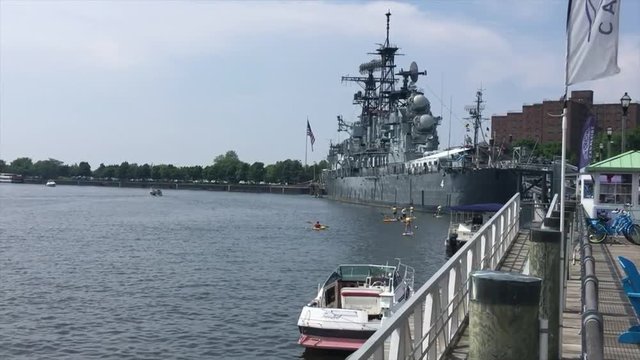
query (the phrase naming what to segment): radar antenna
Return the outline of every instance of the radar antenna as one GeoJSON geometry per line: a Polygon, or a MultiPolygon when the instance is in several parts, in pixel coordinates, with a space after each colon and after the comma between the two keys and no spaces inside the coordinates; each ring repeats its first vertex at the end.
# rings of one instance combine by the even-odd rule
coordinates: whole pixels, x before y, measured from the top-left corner
{"type": "Polygon", "coordinates": [[[475,104],[465,106],[465,111],[468,111],[470,115],[469,119],[473,119],[474,135],[473,144],[476,154],[476,167],[479,167],[479,157],[478,134],[479,130],[481,126],[481,121],[487,119],[482,117],[482,110],[484,110],[484,101],[482,98],[482,88],[476,92],[476,97],[475,104]]]}
{"type": "Polygon", "coordinates": [[[427,74],[427,70],[420,72],[418,69],[417,63],[414,61],[410,64],[410,68],[409,71],[404,71],[401,67],[400,71],[395,75],[403,76],[403,87],[406,88],[408,84],[408,79],[412,79],[411,80],[412,83],[416,83],[420,74],[426,76],[427,74]]]}

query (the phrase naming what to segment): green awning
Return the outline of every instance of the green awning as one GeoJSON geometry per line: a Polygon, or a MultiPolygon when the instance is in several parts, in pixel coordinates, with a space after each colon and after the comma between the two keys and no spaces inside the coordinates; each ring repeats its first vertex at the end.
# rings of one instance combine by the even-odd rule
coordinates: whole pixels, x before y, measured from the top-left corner
{"type": "Polygon", "coordinates": [[[640,151],[632,150],[601,161],[587,166],[586,171],[591,173],[598,172],[640,172],[640,151]]]}

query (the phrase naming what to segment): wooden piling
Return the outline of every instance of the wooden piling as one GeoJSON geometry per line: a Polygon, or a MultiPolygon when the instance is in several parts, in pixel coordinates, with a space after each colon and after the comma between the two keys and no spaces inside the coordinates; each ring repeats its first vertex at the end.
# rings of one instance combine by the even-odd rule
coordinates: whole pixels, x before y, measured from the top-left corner
{"type": "Polygon", "coordinates": [[[469,360],[515,359],[520,360],[539,360],[539,303],[541,284],[541,279],[531,276],[507,272],[487,270],[471,272],[470,287],[469,330],[470,347],[469,352],[469,360]]]}
{"type": "Polygon", "coordinates": [[[551,229],[531,229],[529,261],[529,269],[530,275],[538,277],[542,279],[539,314],[541,318],[548,320],[548,354],[547,359],[551,360],[558,359],[560,343],[560,339],[559,335],[560,307],[559,301],[561,288],[560,278],[561,264],[560,254],[561,250],[561,235],[560,231],[551,229]]]}

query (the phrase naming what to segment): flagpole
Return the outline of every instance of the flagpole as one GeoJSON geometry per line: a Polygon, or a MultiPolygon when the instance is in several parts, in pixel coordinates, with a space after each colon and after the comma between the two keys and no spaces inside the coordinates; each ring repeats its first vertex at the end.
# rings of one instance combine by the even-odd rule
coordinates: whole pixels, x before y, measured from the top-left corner
{"type": "MultiPolygon", "coordinates": [[[[308,139],[308,135],[307,128],[305,128],[305,168],[307,165],[307,157],[308,139]]],[[[308,123],[308,116],[307,118],[307,125],[308,123]]]]}

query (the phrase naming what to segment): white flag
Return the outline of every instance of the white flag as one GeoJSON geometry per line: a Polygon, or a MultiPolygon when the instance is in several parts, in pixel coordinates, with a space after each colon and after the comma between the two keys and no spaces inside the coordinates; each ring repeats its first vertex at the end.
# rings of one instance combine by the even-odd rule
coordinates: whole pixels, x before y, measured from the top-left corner
{"type": "Polygon", "coordinates": [[[567,24],[567,53],[566,86],[584,81],[593,80],[617,74],[620,70],[617,64],[620,0],[569,0],[569,6],[567,24]]]}

